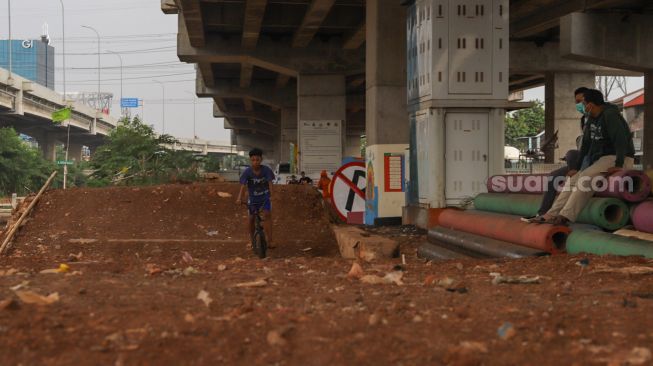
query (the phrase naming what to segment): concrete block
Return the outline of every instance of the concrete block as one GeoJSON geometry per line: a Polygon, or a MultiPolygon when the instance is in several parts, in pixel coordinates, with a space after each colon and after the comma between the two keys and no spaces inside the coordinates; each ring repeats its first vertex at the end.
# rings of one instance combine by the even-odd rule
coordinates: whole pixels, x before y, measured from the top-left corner
{"type": "Polygon", "coordinates": [[[369,262],[381,259],[393,258],[399,256],[399,243],[391,239],[376,235],[370,234],[359,228],[350,226],[333,226],[332,228],[338,243],[341,256],[346,259],[360,259],[369,262]]]}

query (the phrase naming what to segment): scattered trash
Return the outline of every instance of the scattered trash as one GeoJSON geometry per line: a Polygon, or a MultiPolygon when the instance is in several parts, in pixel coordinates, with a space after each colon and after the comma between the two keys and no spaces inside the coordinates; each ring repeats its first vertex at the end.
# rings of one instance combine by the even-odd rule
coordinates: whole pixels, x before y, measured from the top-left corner
{"type": "Polygon", "coordinates": [[[498,328],[497,333],[500,338],[504,340],[507,340],[511,338],[516,334],[516,330],[514,328],[513,324],[509,322],[505,322],[498,328]]]}
{"type": "Polygon", "coordinates": [[[269,331],[267,335],[267,341],[269,345],[274,346],[284,346],[288,343],[287,342],[279,332],[275,330],[271,331],[269,331]]]}
{"type": "Polygon", "coordinates": [[[313,249],[310,247],[306,247],[308,248],[303,248],[302,251],[305,252],[311,251],[313,249]]]}
{"type": "Polygon", "coordinates": [[[262,287],[267,286],[268,283],[267,283],[266,279],[259,279],[254,281],[241,283],[236,284],[234,287],[241,288],[258,287],[262,287]]]}
{"type": "Polygon", "coordinates": [[[9,288],[13,291],[17,291],[24,287],[28,286],[29,285],[29,281],[22,281],[24,282],[9,288]]]}
{"type": "Polygon", "coordinates": [[[12,268],[5,271],[0,270],[0,276],[10,276],[15,274],[19,271],[13,268],[12,268]]]}
{"type": "Polygon", "coordinates": [[[588,266],[590,262],[588,258],[583,258],[575,263],[576,265],[584,267],[588,266]]]}
{"type": "Polygon", "coordinates": [[[215,230],[211,230],[213,231],[208,231],[207,230],[206,235],[211,237],[216,236],[219,234],[219,231],[215,230]]]}
{"type": "Polygon", "coordinates": [[[18,296],[21,301],[27,304],[48,305],[52,304],[59,301],[59,294],[56,292],[51,294],[47,296],[43,296],[36,293],[32,291],[15,291],[16,295],[18,296]]]}
{"type": "Polygon", "coordinates": [[[428,275],[425,279],[423,283],[424,286],[428,286],[432,285],[437,277],[436,275],[428,275]]]}
{"type": "Polygon", "coordinates": [[[540,276],[529,276],[525,275],[517,276],[503,276],[499,273],[493,272],[489,275],[493,277],[492,283],[496,285],[501,283],[512,284],[540,284],[542,277],[540,276]]]}
{"type": "Polygon", "coordinates": [[[222,198],[228,198],[232,197],[232,194],[231,194],[227,192],[218,192],[218,196],[222,198]]]}
{"type": "Polygon", "coordinates": [[[162,272],[162,269],[155,264],[151,263],[147,263],[145,267],[145,269],[150,276],[151,274],[151,276],[162,272]]]}
{"type": "Polygon", "coordinates": [[[198,274],[199,272],[198,270],[191,266],[185,268],[182,273],[185,276],[189,276],[194,274],[198,274]]]}
{"type": "Polygon", "coordinates": [[[227,269],[227,266],[223,264],[219,264],[221,265],[218,265],[218,269],[219,271],[223,271],[227,269]]]}
{"type": "Polygon", "coordinates": [[[188,313],[186,313],[184,317],[185,322],[194,323],[196,319],[195,318],[194,316],[188,313]]]}
{"type": "Polygon", "coordinates": [[[183,251],[182,254],[182,260],[187,263],[192,263],[194,259],[193,258],[187,251],[183,251]]]}
{"type": "Polygon", "coordinates": [[[448,277],[445,277],[445,278],[438,280],[436,284],[439,287],[443,288],[448,291],[450,292],[467,293],[468,291],[466,287],[464,285],[462,281],[453,279],[448,277]]]}
{"type": "Polygon", "coordinates": [[[653,267],[639,266],[635,266],[619,268],[615,268],[611,267],[602,266],[594,269],[591,273],[616,273],[634,275],[642,275],[653,274],[653,267]]]}
{"type": "Polygon", "coordinates": [[[406,265],[406,261],[405,254],[403,254],[401,255],[402,261],[402,265],[406,265]]]}
{"type": "Polygon", "coordinates": [[[635,347],[629,351],[623,351],[615,353],[609,358],[603,358],[597,361],[606,363],[609,365],[638,365],[649,364],[652,358],[652,354],[650,348],[640,347],[635,347]]]}
{"type": "Polygon", "coordinates": [[[197,299],[203,301],[207,308],[208,308],[210,304],[213,300],[210,298],[209,293],[204,290],[202,290],[198,293],[197,298],[197,299]]]}
{"type": "Polygon", "coordinates": [[[419,323],[423,321],[423,318],[421,316],[417,315],[415,316],[414,316],[412,320],[414,324],[415,323],[419,323]]]}
{"type": "Polygon", "coordinates": [[[58,268],[54,269],[48,269],[40,271],[41,274],[48,274],[67,273],[70,269],[70,267],[68,265],[64,264],[60,264],[60,265],[58,268]]]}
{"type": "Polygon", "coordinates": [[[82,252],[80,252],[77,254],[70,253],[68,256],[68,262],[76,262],[81,261],[82,257],[82,252]]]}
{"type": "Polygon", "coordinates": [[[347,275],[347,278],[359,278],[363,276],[364,272],[362,268],[358,262],[353,262],[352,266],[350,270],[347,275]]]}
{"type": "Polygon", "coordinates": [[[364,283],[373,284],[395,284],[399,286],[403,285],[402,278],[404,273],[400,271],[392,271],[394,272],[387,273],[384,277],[380,277],[376,275],[367,275],[360,277],[360,281],[364,283]]]}
{"type": "Polygon", "coordinates": [[[371,326],[377,325],[380,320],[380,315],[376,313],[372,314],[371,314],[368,319],[368,324],[371,326]]]}

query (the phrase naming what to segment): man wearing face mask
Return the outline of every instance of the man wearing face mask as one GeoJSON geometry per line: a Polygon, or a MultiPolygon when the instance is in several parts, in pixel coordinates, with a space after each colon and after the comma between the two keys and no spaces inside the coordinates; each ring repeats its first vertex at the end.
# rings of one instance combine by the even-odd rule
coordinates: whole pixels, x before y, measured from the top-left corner
{"type": "MultiPolygon", "coordinates": [[[[585,167],[583,163],[580,159],[580,148],[583,136],[581,133],[576,140],[577,150],[569,150],[562,159],[567,165],[549,173],[547,188],[544,193],[541,204],[535,216],[523,217],[521,220],[525,222],[534,223],[545,221],[544,215],[550,210],[556,198],[557,191],[559,187],[559,183],[566,177],[575,175],[578,171],[585,167]]],[[[590,90],[585,87],[579,87],[574,92],[574,96],[576,104],[576,108],[582,115],[580,122],[581,131],[583,131],[586,123],[586,117],[583,104],[585,91],[590,90]]]]}
{"type": "Polygon", "coordinates": [[[583,109],[587,117],[581,147],[579,162],[585,160],[589,166],[567,179],[565,186],[549,211],[544,216],[544,221],[551,224],[564,225],[575,221],[577,217],[594,193],[591,188],[591,179],[607,173],[611,174],[623,169],[631,169],[634,163],[634,146],[630,129],[627,123],[620,113],[617,107],[604,101],[602,93],[598,90],[590,89],[584,92],[583,109]]]}

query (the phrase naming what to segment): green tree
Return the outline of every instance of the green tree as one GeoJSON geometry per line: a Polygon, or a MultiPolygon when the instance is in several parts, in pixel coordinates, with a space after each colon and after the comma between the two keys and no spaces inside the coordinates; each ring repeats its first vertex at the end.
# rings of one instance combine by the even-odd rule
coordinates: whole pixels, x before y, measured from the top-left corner
{"type": "Polygon", "coordinates": [[[98,148],[91,160],[91,167],[94,171],[88,182],[89,185],[98,186],[113,184],[127,184],[132,185],[161,183],[180,180],[192,180],[197,179],[197,160],[192,152],[182,151],[174,151],[163,146],[172,145],[176,140],[170,135],[157,135],[151,127],[143,123],[137,116],[132,119],[123,118],[118,125],[107,138],[106,143],[98,148]]]}
{"type": "Polygon", "coordinates": [[[8,195],[12,193],[16,193],[22,195],[38,190],[45,182],[52,171],[56,168],[54,164],[42,158],[41,154],[38,150],[31,147],[22,140],[13,128],[0,128],[0,195],[8,195]]]}
{"type": "Polygon", "coordinates": [[[544,110],[544,105],[541,101],[536,100],[531,108],[520,110],[506,115],[505,122],[505,137],[507,145],[514,146],[522,149],[526,147],[526,140],[516,140],[520,137],[525,137],[534,136],[541,132],[544,128],[545,121],[544,110]]]}

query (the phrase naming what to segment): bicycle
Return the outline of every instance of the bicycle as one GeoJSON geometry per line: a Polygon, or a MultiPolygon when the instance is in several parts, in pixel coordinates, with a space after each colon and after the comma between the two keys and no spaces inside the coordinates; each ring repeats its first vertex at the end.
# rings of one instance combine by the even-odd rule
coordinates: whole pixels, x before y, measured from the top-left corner
{"type": "MultiPolygon", "coordinates": [[[[260,213],[260,207],[253,213],[255,221],[255,226],[254,233],[251,238],[251,242],[252,248],[255,254],[261,259],[266,258],[267,246],[264,229],[262,224],[263,220],[260,213]]],[[[243,205],[247,206],[246,202],[242,202],[243,205]]]]}

